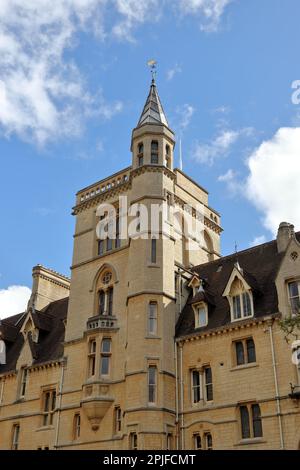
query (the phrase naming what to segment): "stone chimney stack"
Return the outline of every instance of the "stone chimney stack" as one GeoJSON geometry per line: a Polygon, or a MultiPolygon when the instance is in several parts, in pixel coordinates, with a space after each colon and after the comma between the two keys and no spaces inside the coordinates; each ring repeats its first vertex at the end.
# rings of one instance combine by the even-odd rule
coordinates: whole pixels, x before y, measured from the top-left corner
{"type": "Polygon", "coordinates": [[[277,236],[277,248],[279,253],[284,252],[286,249],[291,239],[295,237],[294,230],[294,225],[291,224],[287,222],[281,222],[279,226],[277,236]]]}
{"type": "Polygon", "coordinates": [[[40,310],[47,306],[51,302],[62,299],[69,296],[70,284],[70,279],[54,271],[44,267],[42,265],[33,266],[32,277],[33,277],[32,292],[28,305],[28,309],[33,307],[37,310],[40,310]]]}

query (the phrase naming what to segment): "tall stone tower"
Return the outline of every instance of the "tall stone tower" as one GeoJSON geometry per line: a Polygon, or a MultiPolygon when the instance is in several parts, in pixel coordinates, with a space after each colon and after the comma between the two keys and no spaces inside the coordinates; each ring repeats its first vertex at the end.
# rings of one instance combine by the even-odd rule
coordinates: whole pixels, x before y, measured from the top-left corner
{"type": "MultiPolygon", "coordinates": [[[[219,214],[208,206],[208,192],[179,170],[174,168],[175,135],[170,128],[157,91],[156,82],[152,80],[150,91],[137,126],[133,129],[131,142],[132,162],[131,166],[78,192],[74,213],[76,220],[71,286],[65,344],[66,367],[62,391],[62,412],[58,438],[59,446],[68,445],[66,437],[70,433],[67,429],[76,416],[80,415],[82,445],[89,443],[90,448],[117,449],[137,448],[142,449],[162,449],[174,447],[178,433],[176,419],[176,390],[174,348],[174,338],[177,316],[187,297],[186,286],[190,267],[219,257],[219,236],[221,231],[219,214]],[[103,203],[112,204],[119,215],[119,196],[126,197],[131,220],[133,215],[141,216],[148,212],[150,224],[138,223],[135,236],[120,237],[122,220],[118,214],[115,239],[98,240],[96,232],[98,222],[97,209],[103,203]],[[203,243],[197,250],[189,252],[184,241],[177,236],[173,208],[189,204],[192,216],[197,217],[195,206],[201,202],[203,209],[204,232],[203,243]],[[156,233],[151,232],[151,207],[164,204],[166,208],[164,225],[161,218],[156,233]]],[[[80,447],[80,441],[72,445],[80,447]]]]}

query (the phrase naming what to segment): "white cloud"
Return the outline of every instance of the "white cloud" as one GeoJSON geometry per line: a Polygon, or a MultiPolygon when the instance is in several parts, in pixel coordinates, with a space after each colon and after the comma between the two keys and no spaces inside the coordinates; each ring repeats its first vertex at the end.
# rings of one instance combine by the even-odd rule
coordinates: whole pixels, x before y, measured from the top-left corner
{"type": "Polygon", "coordinates": [[[232,109],[228,106],[222,105],[218,107],[217,107],[212,110],[213,113],[222,114],[228,114],[231,110],[232,109]]]}
{"type": "Polygon", "coordinates": [[[242,190],[244,186],[242,181],[239,179],[238,174],[234,170],[230,169],[224,174],[218,177],[218,181],[226,184],[228,192],[232,196],[242,190]]]}
{"type": "Polygon", "coordinates": [[[31,291],[28,287],[24,286],[18,286],[14,285],[9,287],[6,289],[0,289],[0,318],[5,318],[12,315],[24,312],[30,297],[31,291]]]}
{"type": "Polygon", "coordinates": [[[203,164],[212,165],[216,159],[224,157],[228,155],[232,147],[237,141],[240,137],[245,136],[250,137],[253,133],[253,128],[244,128],[239,130],[225,129],[221,130],[217,136],[209,143],[201,143],[197,141],[195,142],[192,155],[194,159],[203,164]]]}
{"type": "Polygon", "coordinates": [[[220,23],[220,21],[225,9],[233,0],[179,0],[180,5],[183,13],[188,14],[198,14],[201,18],[201,22],[200,26],[202,31],[209,32],[213,32],[217,31],[220,23]]]}
{"type": "Polygon", "coordinates": [[[252,247],[265,243],[267,240],[266,241],[266,236],[264,235],[263,235],[255,237],[250,243],[249,246],[252,247]]]}
{"type": "Polygon", "coordinates": [[[21,138],[32,139],[41,145],[49,139],[79,134],[84,120],[87,116],[97,114],[108,120],[121,109],[121,103],[107,103],[101,93],[96,96],[91,96],[77,67],[71,60],[66,60],[64,54],[66,50],[76,46],[75,33],[81,30],[91,31],[99,37],[104,38],[103,11],[107,0],[31,0],[27,2],[20,0],[1,0],[0,8],[0,128],[5,135],[18,134],[21,138]]]}
{"type": "Polygon", "coordinates": [[[188,127],[191,121],[193,114],[194,116],[195,109],[192,105],[188,104],[184,104],[184,105],[177,108],[176,112],[179,116],[179,128],[182,132],[183,131],[188,127]]]}
{"type": "Polygon", "coordinates": [[[174,78],[175,75],[182,72],[182,71],[181,67],[177,64],[175,64],[173,68],[169,69],[167,72],[167,80],[170,81],[174,78]]]}
{"type": "Polygon", "coordinates": [[[250,156],[247,163],[249,171],[246,184],[247,196],[250,201],[263,213],[263,218],[264,226],[269,229],[275,236],[280,222],[285,221],[292,223],[299,228],[300,226],[300,207],[299,203],[300,197],[300,127],[295,128],[280,128],[271,139],[262,143],[250,156]]]}
{"type": "MultiPolygon", "coordinates": [[[[208,22],[210,28],[214,29],[218,23],[229,0],[177,0],[177,2],[153,0],[0,0],[0,132],[7,136],[15,134],[26,140],[33,140],[42,146],[47,140],[77,135],[81,132],[86,118],[96,115],[108,119],[122,110],[122,102],[107,103],[101,91],[95,96],[90,93],[83,77],[78,68],[68,53],[78,45],[78,33],[83,31],[88,34],[94,34],[103,43],[108,36],[124,40],[133,40],[132,31],[146,22],[158,21],[161,15],[174,7],[183,15],[192,14],[196,15],[201,14],[208,22]]],[[[174,71],[169,71],[170,80],[179,70],[178,64],[174,71]]]]}
{"type": "Polygon", "coordinates": [[[125,39],[133,42],[132,29],[137,26],[142,24],[147,21],[157,21],[162,13],[161,6],[161,2],[158,0],[113,0],[116,10],[123,18],[115,24],[112,30],[114,35],[121,39],[125,39]]]}

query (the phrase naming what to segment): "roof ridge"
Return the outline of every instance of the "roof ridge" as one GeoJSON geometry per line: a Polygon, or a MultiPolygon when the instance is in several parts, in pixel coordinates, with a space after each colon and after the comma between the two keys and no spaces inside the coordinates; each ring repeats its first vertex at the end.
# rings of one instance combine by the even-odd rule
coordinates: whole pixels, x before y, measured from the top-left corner
{"type": "Polygon", "coordinates": [[[219,263],[231,257],[236,257],[240,254],[242,254],[246,252],[254,251],[258,248],[267,245],[273,244],[276,240],[277,239],[273,239],[273,240],[251,247],[245,249],[238,252],[232,253],[228,255],[222,256],[219,258],[215,260],[211,261],[201,264],[197,265],[192,268],[192,271],[198,268],[205,266],[219,263]]]}

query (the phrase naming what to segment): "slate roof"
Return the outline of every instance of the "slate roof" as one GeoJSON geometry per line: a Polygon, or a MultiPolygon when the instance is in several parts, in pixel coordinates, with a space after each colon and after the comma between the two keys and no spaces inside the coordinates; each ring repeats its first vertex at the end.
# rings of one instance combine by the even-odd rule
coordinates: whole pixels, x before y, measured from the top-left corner
{"type": "MultiPolygon", "coordinates": [[[[246,281],[251,287],[253,292],[254,308],[254,317],[257,318],[272,314],[278,313],[278,300],[275,282],[276,276],[284,253],[278,253],[276,240],[227,256],[211,262],[194,267],[193,271],[197,273],[201,279],[205,279],[206,298],[211,301],[208,304],[208,326],[195,329],[194,316],[192,305],[193,301],[203,298],[203,294],[193,299],[192,292],[179,317],[176,327],[176,336],[178,337],[211,330],[227,325],[231,322],[230,311],[228,300],[222,296],[230,277],[235,264],[237,260],[243,271],[243,275],[246,281]]],[[[297,240],[300,241],[300,231],[296,235],[297,240]]]]}
{"type": "MultiPolygon", "coordinates": [[[[38,342],[34,344],[30,333],[28,336],[29,345],[31,349],[33,357],[33,364],[39,364],[50,361],[57,360],[63,357],[63,345],[65,334],[64,320],[67,318],[68,298],[65,298],[51,303],[41,311],[32,312],[32,318],[35,325],[39,330],[39,335],[38,342]]],[[[6,344],[6,365],[0,365],[0,374],[10,371],[14,371],[24,343],[23,335],[20,331],[27,316],[26,312],[1,320],[0,329],[6,344]]]]}
{"type": "Polygon", "coordinates": [[[157,90],[156,85],[154,80],[152,80],[150,91],[138,123],[137,128],[145,124],[163,124],[169,128],[168,122],[161,103],[157,90]]]}

